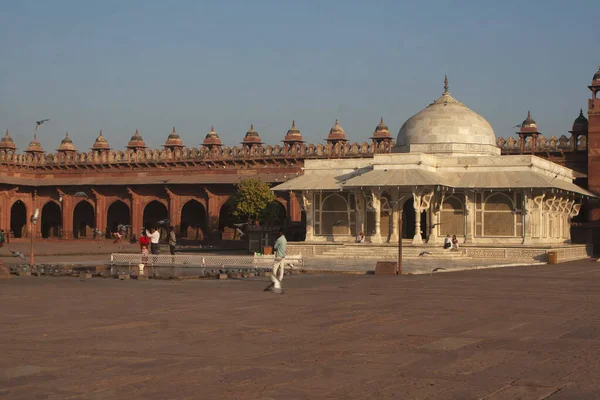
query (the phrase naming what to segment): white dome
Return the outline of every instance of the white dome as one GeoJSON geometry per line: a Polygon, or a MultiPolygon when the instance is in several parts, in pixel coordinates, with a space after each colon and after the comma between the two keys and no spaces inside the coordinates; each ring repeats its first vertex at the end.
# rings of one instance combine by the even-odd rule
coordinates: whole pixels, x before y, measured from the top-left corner
{"type": "Polygon", "coordinates": [[[453,98],[447,90],[446,82],[446,90],[440,98],[407,120],[400,129],[397,138],[397,151],[402,152],[447,153],[458,155],[500,155],[500,150],[496,144],[495,134],[491,126],[484,118],[453,98]]]}

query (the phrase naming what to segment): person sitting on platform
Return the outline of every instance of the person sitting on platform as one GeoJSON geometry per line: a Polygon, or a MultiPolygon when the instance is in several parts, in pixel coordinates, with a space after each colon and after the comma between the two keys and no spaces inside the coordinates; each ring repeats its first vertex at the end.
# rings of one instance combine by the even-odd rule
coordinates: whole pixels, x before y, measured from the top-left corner
{"type": "Polygon", "coordinates": [[[444,240],[444,243],[443,248],[446,249],[450,249],[452,246],[452,240],[449,233],[447,235],[444,240]]]}
{"type": "Polygon", "coordinates": [[[357,235],[355,243],[356,242],[357,243],[364,243],[365,237],[364,233],[362,232],[361,232],[357,235]]]}
{"type": "Polygon", "coordinates": [[[458,244],[458,240],[455,234],[454,236],[453,234],[452,239],[452,246],[451,250],[454,251],[458,251],[459,246],[458,244]]]}

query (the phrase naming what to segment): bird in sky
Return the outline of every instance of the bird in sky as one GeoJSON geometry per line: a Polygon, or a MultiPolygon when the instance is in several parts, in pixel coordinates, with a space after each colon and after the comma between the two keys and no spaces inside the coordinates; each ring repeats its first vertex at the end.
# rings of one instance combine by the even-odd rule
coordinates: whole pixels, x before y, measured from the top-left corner
{"type": "Polygon", "coordinates": [[[445,270],[447,269],[440,267],[439,267],[432,269],[432,270],[430,274],[431,275],[433,275],[434,272],[441,270],[445,270]]]}
{"type": "Polygon", "coordinates": [[[50,120],[48,119],[41,119],[43,120],[36,121],[36,126],[35,130],[37,130],[39,126],[48,121],[50,120]]]}
{"type": "Polygon", "coordinates": [[[19,257],[23,259],[25,259],[24,255],[22,255],[24,254],[18,251],[15,251],[9,250],[12,254],[13,257],[19,257]]]}
{"type": "Polygon", "coordinates": [[[518,125],[513,126],[513,128],[520,128],[523,126],[520,124],[516,124],[518,125]]]}
{"type": "Polygon", "coordinates": [[[431,253],[426,251],[422,251],[419,255],[419,257],[421,257],[427,255],[431,255],[431,253]]]}

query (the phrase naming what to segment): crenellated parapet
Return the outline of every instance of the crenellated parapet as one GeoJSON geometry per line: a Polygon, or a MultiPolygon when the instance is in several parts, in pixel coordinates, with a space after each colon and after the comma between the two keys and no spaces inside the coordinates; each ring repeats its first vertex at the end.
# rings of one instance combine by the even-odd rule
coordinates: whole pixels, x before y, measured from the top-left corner
{"type": "Polygon", "coordinates": [[[559,137],[551,136],[547,138],[543,135],[539,134],[536,138],[530,137],[509,137],[505,139],[499,136],[496,141],[497,145],[501,150],[503,154],[516,154],[524,152],[529,153],[558,153],[581,152],[587,151],[587,137],[584,135],[579,135],[571,134],[568,138],[565,134],[559,137]]]}
{"type": "Polygon", "coordinates": [[[67,166],[74,168],[86,168],[92,165],[101,165],[110,167],[127,166],[131,164],[151,164],[179,163],[183,165],[220,162],[246,162],[252,160],[254,164],[276,160],[294,160],[312,158],[358,158],[371,157],[375,153],[390,153],[395,145],[393,140],[380,142],[360,143],[341,142],[324,144],[308,144],[299,142],[287,147],[283,145],[241,146],[204,146],[197,148],[180,147],[157,149],[144,148],[140,147],[130,148],[124,151],[109,149],[101,151],[94,149],[87,152],[70,152],[58,151],[54,153],[46,153],[42,152],[21,154],[10,150],[0,149],[0,164],[7,164],[17,167],[21,166],[28,169],[52,169],[67,166]]]}

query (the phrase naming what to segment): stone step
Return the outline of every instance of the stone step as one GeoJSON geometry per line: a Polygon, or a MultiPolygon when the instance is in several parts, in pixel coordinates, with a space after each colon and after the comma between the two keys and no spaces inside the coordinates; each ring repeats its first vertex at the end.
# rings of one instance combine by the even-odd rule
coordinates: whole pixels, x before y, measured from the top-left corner
{"type": "MultiPolygon", "coordinates": [[[[364,249],[364,251],[353,251],[349,252],[342,249],[332,249],[321,254],[320,257],[329,258],[349,259],[358,258],[376,258],[395,259],[398,255],[397,249],[393,249],[382,251],[378,251],[371,249],[364,249]]],[[[403,257],[412,258],[418,258],[423,251],[430,253],[422,256],[428,258],[452,259],[461,258],[466,258],[465,253],[461,251],[457,252],[452,252],[445,250],[434,251],[419,249],[411,249],[407,251],[403,249],[403,257]]]]}

